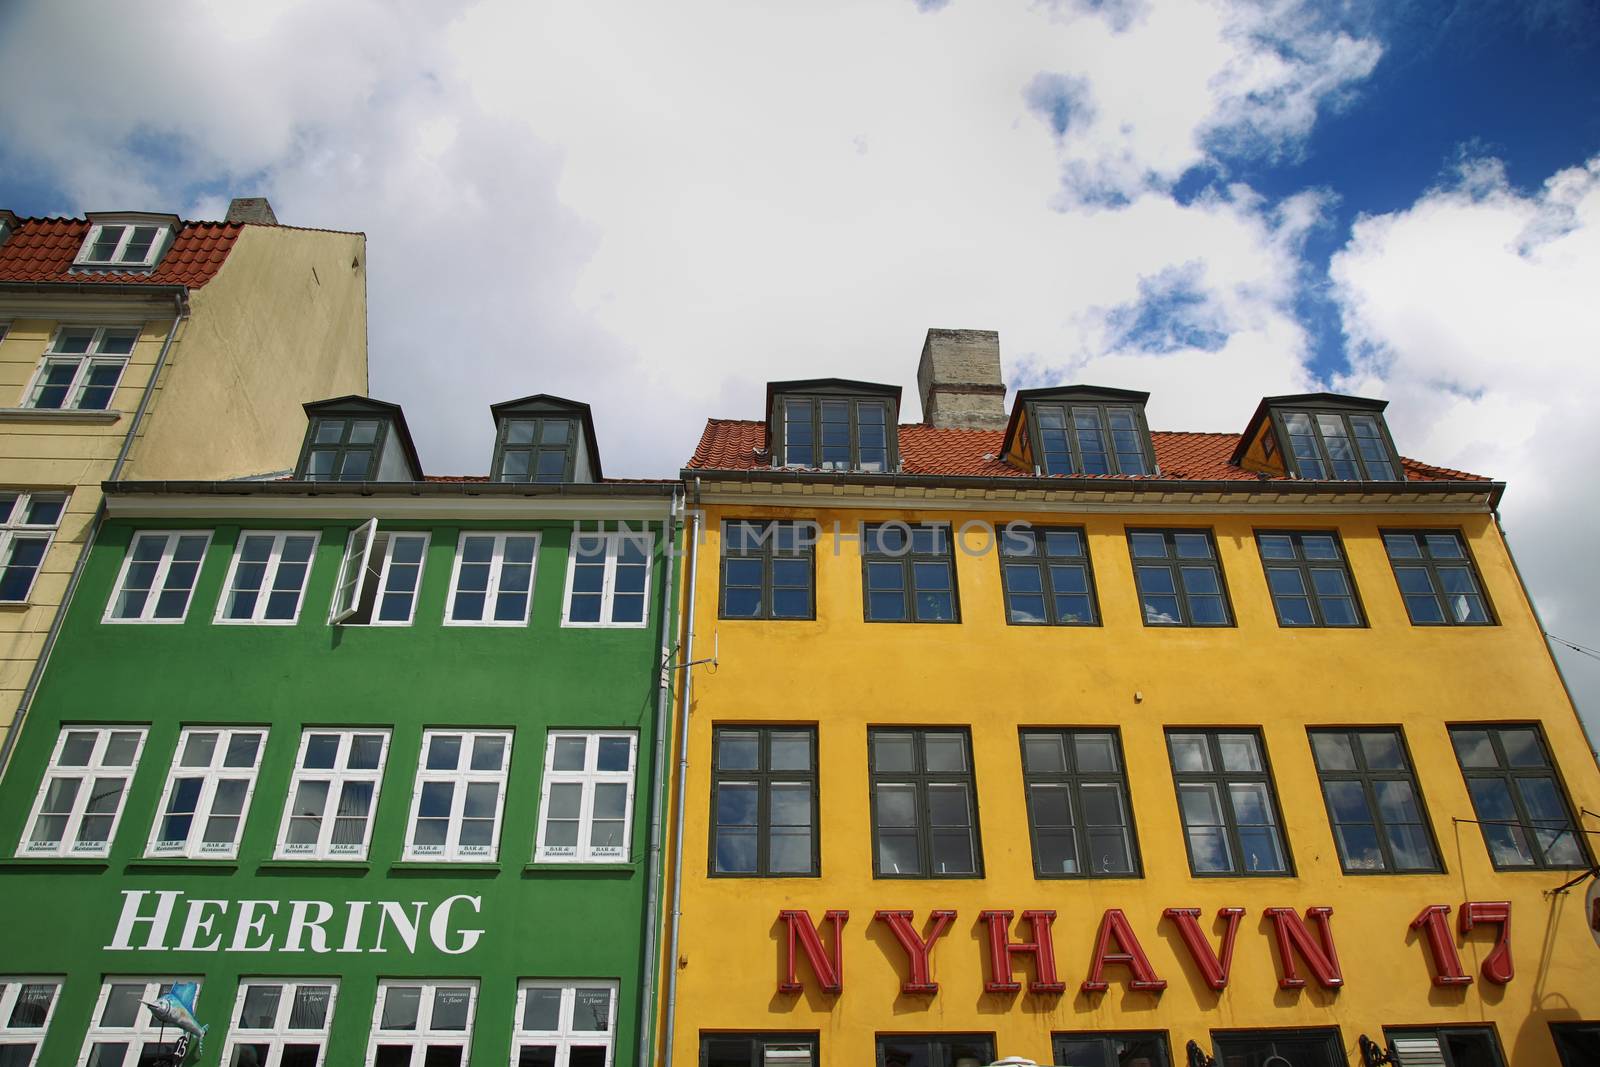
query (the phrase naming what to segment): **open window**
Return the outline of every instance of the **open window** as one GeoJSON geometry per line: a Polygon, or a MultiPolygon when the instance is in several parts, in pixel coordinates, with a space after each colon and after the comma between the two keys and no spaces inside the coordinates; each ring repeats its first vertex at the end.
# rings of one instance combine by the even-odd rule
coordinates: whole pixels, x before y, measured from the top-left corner
{"type": "Polygon", "coordinates": [[[429,538],[426,533],[381,531],[375,518],[353,529],[349,535],[329,616],[331,625],[405,626],[410,624],[414,616],[424,559],[429,538]]]}

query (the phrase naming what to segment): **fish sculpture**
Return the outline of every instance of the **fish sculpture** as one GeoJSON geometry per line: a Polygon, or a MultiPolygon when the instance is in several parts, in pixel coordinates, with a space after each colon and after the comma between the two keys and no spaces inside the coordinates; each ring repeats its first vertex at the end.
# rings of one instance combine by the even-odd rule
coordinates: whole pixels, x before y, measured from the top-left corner
{"type": "Polygon", "coordinates": [[[199,1048],[203,1053],[203,1038],[209,1027],[198,1023],[193,1013],[199,985],[193,982],[175,983],[168,992],[159,996],[156,1002],[144,1002],[157,1022],[175,1027],[187,1034],[194,1035],[199,1041],[199,1048]]]}

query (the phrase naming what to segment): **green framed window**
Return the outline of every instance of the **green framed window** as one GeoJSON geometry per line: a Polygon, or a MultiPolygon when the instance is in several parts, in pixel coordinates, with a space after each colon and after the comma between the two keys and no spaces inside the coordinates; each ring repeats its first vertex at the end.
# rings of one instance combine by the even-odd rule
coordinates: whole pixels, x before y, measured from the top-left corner
{"type": "Polygon", "coordinates": [[[1395,1049],[1399,1065],[1432,1064],[1442,1067],[1506,1067],[1498,1038],[1492,1026],[1462,1026],[1438,1028],[1384,1027],[1384,1035],[1387,1043],[1395,1049]]]}
{"type": "Polygon", "coordinates": [[[1225,875],[1279,876],[1293,874],[1264,745],[1258,730],[1181,729],[1167,731],[1167,739],[1192,873],[1197,877],[1225,875]]]}
{"type": "Polygon", "coordinates": [[[1142,410],[1136,406],[1087,402],[1059,403],[1033,401],[1028,404],[1034,438],[1034,448],[1040,470],[1046,475],[1149,475],[1154,469],[1154,462],[1147,446],[1149,438],[1142,410]]]}
{"type": "Polygon", "coordinates": [[[817,734],[814,726],[728,726],[715,726],[713,733],[712,835],[709,873],[713,876],[781,877],[814,876],[820,872],[819,808],[817,772],[817,734]]]}
{"type": "Polygon", "coordinates": [[[1338,536],[1331,531],[1257,531],[1256,537],[1277,619],[1281,627],[1358,627],[1365,624],[1353,581],[1338,536]]]}
{"type": "Polygon", "coordinates": [[[894,447],[890,408],[888,400],[847,397],[785,395],[778,400],[782,439],[780,466],[868,472],[885,472],[893,469],[894,447]]]}
{"type": "Polygon", "coordinates": [[[1053,1063],[1061,1067],[1171,1067],[1170,1051],[1166,1033],[1157,1031],[1131,1032],[1089,1032],[1057,1033],[1052,1036],[1053,1063]]]}
{"type": "Polygon", "coordinates": [[[1347,873],[1422,872],[1442,870],[1422,798],[1400,729],[1396,728],[1310,729],[1309,738],[1342,868],[1347,873]]]}
{"type": "Polygon", "coordinates": [[[1600,1023],[1593,1022],[1550,1023],[1551,1034],[1561,1060],[1562,1067],[1587,1067],[1600,1062],[1600,1023]]]}
{"type": "Polygon", "coordinates": [[[959,615],[952,544],[948,524],[924,524],[913,526],[900,522],[865,525],[862,538],[863,596],[866,622],[956,623],[959,615]]]}
{"type": "Polygon", "coordinates": [[[1538,723],[1499,725],[1456,725],[1448,729],[1492,863],[1497,870],[1578,868],[1590,865],[1589,851],[1580,832],[1538,723]]]}
{"type": "Polygon", "coordinates": [[[738,520],[722,523],[721,593],[718,616],[724,619],[809,620],[815,618],[815,550],[814,523],[738,520]]]}
{"type": "Polygon", "coordinates": [[[506,482],[561,483],[573,480],[580,431],[575,419],[566,417],[549,417],[507,416],[500,421],[491,469],[492,480],[506,482]]]}
{"type": "Polygon", "coordinates": [[[991,1064],[996,1058],[994,1038],[992,1034],[963,1033],[959,1034],[878,1034],[875,1041],[876,1067],[968,1067],[972,1064],[991,1064]]]}
{"type": "Polygon", "coordinates": [[[1212,1032],[1216,1062],[1231,1067],[1279,1067],[1279,1061],[1298,1067],[1347,1067],[1348,1062],[1339,1030],[1330,1028],[1283,1029],[1212,1032]]]}
{"type": "Polygon", "coordinates": [[[1471,557],[1460,534],[1450,530],[1413,530],[1409,531],[1383,531],[1382,538],[1412,625],[1493,625],[1495,621],[1471,557]]]}
{"type": "Polygon", "coordinates": [[[969,878],[982,876],[982,862],[970,737],[968,730],[886,727],[869,729],[869,763],[875,878],[969,878]]]}
{"type": "Polygon", "coordinates": [[[1222,572],[1211,531],[1202,529],[1136,529],[1127,533],[1144,622],[1148,626],[1208,627],[1233,625],[1222,572]]]}
{"type": "Polygon", "coordinates": [[[308,481],[366,481],[375,479],[379,460],[388,430],[387,419],[367,416],[343,416],[329,415],[312,417],[296,477],[308,481]]]}
{"type": "Polygon", "coordinates": [[[702,1031],[700,1041],[700,1067],[816,1067],[818,1060],[818,1035],[814,1032],[717,1033],[702,1031]]]}
{"type": "Polygon", "coordinates": [[[1099,624],[1092,570],[1083,528],[1016,528],[998,532],[1002,580],[1008,624],[1078,626],[1099,624]]]}
{"type": "Polygon", "coordinates": [[[1020,734],[1028,815],[1036,876],[1043,878],[1076,877],[1127,877],[1139,874],[1139,859],[1118,732],[1112,729],[1022,729],[1020,734]]]}
{"type": "Polygon", "coordinates": [[[1311,480],[1340,480],[1397,481],[1400,467],[1382,420],[1377,415],[1331,411],[1291,411],[1277,412],[1299,478],[1311,480]]]}

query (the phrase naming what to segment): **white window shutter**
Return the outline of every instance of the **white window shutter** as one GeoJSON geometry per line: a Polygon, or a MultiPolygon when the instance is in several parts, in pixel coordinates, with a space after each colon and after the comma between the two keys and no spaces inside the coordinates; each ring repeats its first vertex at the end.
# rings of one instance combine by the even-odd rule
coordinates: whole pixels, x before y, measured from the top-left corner
{"type": "Polygon", "coordinates": [[[1400,1067],[1448,1067],[1438,1037],[1433,1035],[1415,1035],[1394,1038],[1393,1043],[1400,1067]]]}
{"type": "Polygon", "coordinates": [[[378,521],[374,518],[353,529],[348,538],[346,552],[339,575],[339,581],[330,609],[329,624],[339,624],[356,612],[367,576],[369,559],[378,521]]]}

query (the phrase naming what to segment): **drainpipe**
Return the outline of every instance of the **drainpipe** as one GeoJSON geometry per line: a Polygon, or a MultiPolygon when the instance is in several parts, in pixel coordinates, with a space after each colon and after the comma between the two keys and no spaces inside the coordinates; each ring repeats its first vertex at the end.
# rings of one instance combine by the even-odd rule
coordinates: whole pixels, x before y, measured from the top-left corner
{"type": "MultiPolygon", "coordinates": [[[[649,1062],[655,1021],[654,1000],[658,962],[659,928],[656,921],[660,900],[660,867],[664,813],[666,767],[669,753],[667,747],[674,677],[673,662],[676,650],[672,642],[673,631],[667,624],[669,606],[673,603],[672,569],[663,577],[658,615],[662,631],[659,662],[658,696],[655,723],[655,757],[652,787],[652,814],[647,873],[648,897],[643,921],[646,955],[643,971],[644,983],[639,1024],[637,1067],[645,1067],[649,1062]]],[[[675,488],[663,540],[665,559],[675,560],[676,538],[684,505],[681,488],[675,488]]]]}
{"type": "MultiPolygon", "coordinates": [[[[680,929],[684,824],[688,760],[687,745],[692,692],[692,673],[697,597],[696,577],[701,516],[696,511],[690,513],[690,524],[686,533],[686,548],[690,552],[687,572],[688,594],[687,619],[683,658],[684,677],[678,730],[679,748],[677,779],[672,905],[666,1026],[662,1067],[671,1067],[674,1049],[680,929]]],[[[699,502],[699,478],[695,479],[695,504],[699,502]]]]}
{"type": "MultiPolygon", "coordinates": [[[[9,729],[0,748],[0,779],[4,776],[27,714],[38,688],[93,546],[104,521],[106,511],[103,493],[81,551],[75,563],[62,599],[56,610],[39,655],[33,667],[9,729]]],[[[107,481],[117,481],[124,468],[180,325],[188,313],[186,291],[174,295],[174,317],[107,481]]]]}

